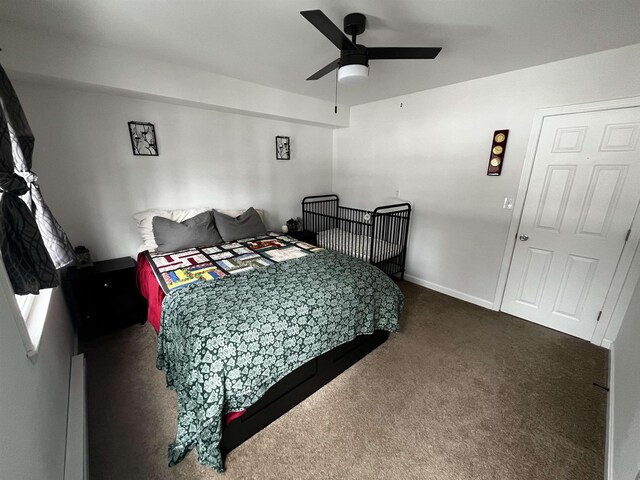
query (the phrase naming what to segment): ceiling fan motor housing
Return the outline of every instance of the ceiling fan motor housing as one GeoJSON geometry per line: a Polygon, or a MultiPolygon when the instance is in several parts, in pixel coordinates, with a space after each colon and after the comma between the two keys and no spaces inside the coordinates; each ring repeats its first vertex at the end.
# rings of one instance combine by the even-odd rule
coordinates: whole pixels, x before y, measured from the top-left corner
{"type": "Polygon", "coordinates": [[[368,66],[369,65],[365,47],[361,45],[357,45],[358,50],[354,51],[352,50],[346,51],[342,51],[340,57],[340,66],[352,65],[353,64],[368,66]]]}

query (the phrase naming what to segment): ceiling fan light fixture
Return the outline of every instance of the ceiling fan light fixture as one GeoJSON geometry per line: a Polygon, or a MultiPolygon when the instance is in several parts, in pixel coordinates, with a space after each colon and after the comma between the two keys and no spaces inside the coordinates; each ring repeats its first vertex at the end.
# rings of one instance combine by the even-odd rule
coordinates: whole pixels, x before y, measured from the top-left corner
{"type": "Polygon", "coordinates": [[[339,68],[338,73],[338,81],[345,84],[360,83],[365,81],[368,79],[369,69],[368,65],[352,64],[348,64],[350,65],[345,65],[339,68]]]}

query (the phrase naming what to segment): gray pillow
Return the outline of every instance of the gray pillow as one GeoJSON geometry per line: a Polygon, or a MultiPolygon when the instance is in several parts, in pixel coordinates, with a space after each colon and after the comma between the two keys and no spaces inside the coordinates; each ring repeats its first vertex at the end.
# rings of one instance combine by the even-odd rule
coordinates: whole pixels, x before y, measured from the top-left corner
{"type": "Polygon", "coordinates": [[[163,253],[190,248],[214,245],[223,241],[215,227],[213,216],[211,211],[205,211],[180,223],[174,221],[163,217],[155,216],[152,220],[152,227],[155,241],[158,246],[157,252],[163,253]]]}
{"type": "Polygon", "coordinates": [[[215,210],[212,210],[215,220],[215,225],[223,240],[230,241],[264,234],[267,230],[258,213],[253,207],[251,207],[238,217],[231,217],[215,210]]]}

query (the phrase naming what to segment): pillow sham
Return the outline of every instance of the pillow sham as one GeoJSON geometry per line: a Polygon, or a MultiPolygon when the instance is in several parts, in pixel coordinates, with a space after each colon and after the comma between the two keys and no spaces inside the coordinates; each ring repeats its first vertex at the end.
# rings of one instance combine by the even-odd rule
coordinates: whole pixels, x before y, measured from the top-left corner
{"type": "Polygon", "coordinates": [[[211,210],[205,206],[200,208],[180,209],[170,210],[153,208],[134,214],[133,217],[136,223],[143,242],[138,249],[138,253],[146,250],[155,251],[157,248],[153,232],[153,226],[152,222],[154,217],[161,217],[169,219],[175,222],[182,222],[199,214],[211,210]]]}
{"type": "Polygon", "coordinates": [[[220,235],[224,241],[230,241],[264,234],[267,230],[258,212],[252,206],[243,213],[237,217],[233,217],[216,210],[212,210],[215,221],[215,225],[220,235]]]}
{"type": "MultiPolygon", "coordinates": [[[[143,243],[138,247],[138,253],[142,252],[146,250],[155,251],[157,248],[153,232],[152,223],[153,217],[157,216],[167,218],[176,222],[182,222],[199,214],[212,209],[209,207],[197,207],[199,208],[175,209],[171,210],[154,208],[135,213],[133,217],[137,225],[139,233],[142,238],[143,243]]],[[[246,209],[220,209],[219,211],[229,216],[236,217],[243,213],[246,209]]],[[[264,219],[264,211],[260,209],[256,209],[261,218],[264,219]]]]}
{"type": "Polygon", "coordinates": [[[211,211],[206,211],[197,215],[182,222],[178,222],[159,216],[153,217],[152,222],[152,227],[155,241],[157,245],[157,252],[162,253],[196,247],[208,246],[223,242],[215,227],[213,215],[211,211]]]}

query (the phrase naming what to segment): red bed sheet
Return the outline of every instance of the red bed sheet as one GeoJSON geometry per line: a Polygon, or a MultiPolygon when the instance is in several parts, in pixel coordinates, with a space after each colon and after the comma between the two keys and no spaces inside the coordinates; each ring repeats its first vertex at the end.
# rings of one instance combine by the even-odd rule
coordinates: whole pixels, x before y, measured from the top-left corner
{"type": "MultiPolygon", "coordinates": [[[[165,293],[160,286],[156,278],[149,262],[144,253],[139,253],[137,260],[137,268],[136,277],[139,290],[148,303],[147,319],[158,334],[160,331],[160,324],[162,309],[162,302],[165,297],[165,293]]],[[[225,415],[223,419],[223,426],[227,425],[233,420],[243,415],[245,410],[237,412],[231,412],[225,415]]]]}
{"type": "Polygon", "coordinates": [[[165,297],[165,293],[160,286],[156,278],[149,262],[144,253],[139,253],[137,260],[137,282],[139,290],[148,303],[147,316],[149,323],[153,326],[158,334],[160,330],[160,321],[162,309],[162,302],[165,297]]]}

